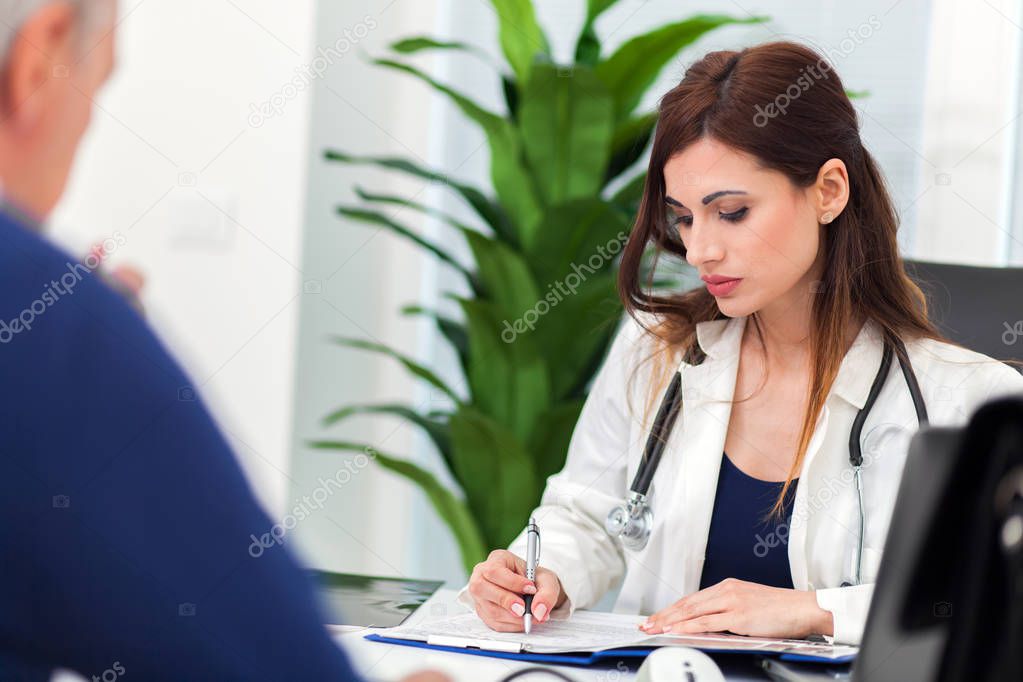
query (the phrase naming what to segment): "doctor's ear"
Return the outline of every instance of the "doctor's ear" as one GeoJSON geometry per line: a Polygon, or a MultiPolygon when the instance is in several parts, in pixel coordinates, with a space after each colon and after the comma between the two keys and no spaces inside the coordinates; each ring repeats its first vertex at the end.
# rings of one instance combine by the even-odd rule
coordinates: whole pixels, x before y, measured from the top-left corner
{"type": "Polygon", "coordinates": [[[827,224],[833,221],[845,208],[849,199],[850,185],[846,166],[841,159],[833,158],[825,162],[819,170],[816,182],[809,188],[811,204],[816,212],[818,223],[827,224]]]}

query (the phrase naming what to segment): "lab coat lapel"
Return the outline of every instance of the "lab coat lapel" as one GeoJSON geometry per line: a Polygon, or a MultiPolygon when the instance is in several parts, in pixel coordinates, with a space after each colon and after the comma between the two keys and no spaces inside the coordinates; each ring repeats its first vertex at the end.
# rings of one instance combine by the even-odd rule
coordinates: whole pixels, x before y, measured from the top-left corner
{"type": "MultiPolygon", "coordinates": [[[[831,422],[835,417],[832,410],[836,395],[857,410],[864,406],[869,389],[880,365],[883,348],[883,336],[880,327],[873,320],[867,319],[843,359],[826,402],[819,416],[800,471],[800,479],[793,502],[792,516],[789,523],[788,548],[793,586],[797,589],[814,589],[818,587],[810,582],[806,546],[807,528],[811,514],[817,509],[811,509],[810,495],[812,484],[819,482],[813,476],[813,464],[822,446],[831,422]]],[[[818,500],[815,508],[821,506],[818,500]]]]}
{"type": "Polygon", "coordinates": [[[700,582],[724,444],[727,433],[736,381],[740,346],[746,317],[698,323],[698,340],[707,357],[701,364],[693,366],[683,363],[682,379],[683,403],[681,419],[684,436],[678,452],[681,469],[676,492],[680,498],[674,508],[680,511],[670,540],[681,552],[683,575],[682,583],[686,594],[696,591],[700,582]]]}

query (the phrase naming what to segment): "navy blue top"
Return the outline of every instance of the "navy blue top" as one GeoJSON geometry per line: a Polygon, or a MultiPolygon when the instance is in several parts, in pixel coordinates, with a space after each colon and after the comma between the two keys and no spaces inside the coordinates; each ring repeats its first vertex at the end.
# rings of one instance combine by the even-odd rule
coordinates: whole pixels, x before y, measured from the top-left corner
{"type": "Polygon", "coordinates": [[[285,547],[269,542],[257,558],[249,547],[275,523],[260,508],[229,448],[188,379],[140,317],[117,293],[16,219],[0,213],[0,680],[48,680],[55,666],[77,670],[87,679],[176,680],[354,680],[347,658],[328,636],[309,580],[285,547]]]}
{"type": "Polygon", "coordinates": [[[733,578],[769,586],[793,588],[787,550],[789,523],[798,478],[794,480],[787,493],[783,513],[780,517],[769,514],[785,482],[770,482],[751,477],[740,470],[727,455],[723,453],[701,579],[700,590],[709,587],[727,578],[733,578]]]}

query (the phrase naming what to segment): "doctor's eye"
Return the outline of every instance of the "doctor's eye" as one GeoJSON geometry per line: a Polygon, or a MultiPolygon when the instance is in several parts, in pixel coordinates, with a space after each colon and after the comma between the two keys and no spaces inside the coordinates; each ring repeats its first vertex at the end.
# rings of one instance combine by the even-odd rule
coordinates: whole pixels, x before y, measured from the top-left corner
{"type": "Polygon", "coordinates": [[[745,217],[748,212],[748,207],[744,207],[731,213],[719,213],[719,217],[730,222],[739,222],[745,217]]]}
{"type": "Polygon", "coordinates": [[[666,214],[666,219],[668,227],[675,230],[679,225],[683,225],[687,227],[691,226],[693,218],[692,215],[680,215],[671,209],[667,209],[666,214]]]}

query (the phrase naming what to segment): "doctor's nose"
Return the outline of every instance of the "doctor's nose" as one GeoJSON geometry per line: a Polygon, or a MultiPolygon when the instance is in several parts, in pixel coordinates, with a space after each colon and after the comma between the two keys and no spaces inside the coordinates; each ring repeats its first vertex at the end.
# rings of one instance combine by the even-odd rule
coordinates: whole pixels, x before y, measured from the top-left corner
{"type": "Polygon", "coordinates": [[[686,259],[689,264],[697,268],[705,264],[719,261],[723,259],[725,251],[717,235],[713,229],[703,228],[695,225],[689,229],[684,241],[686,252],[686,259]]]}

